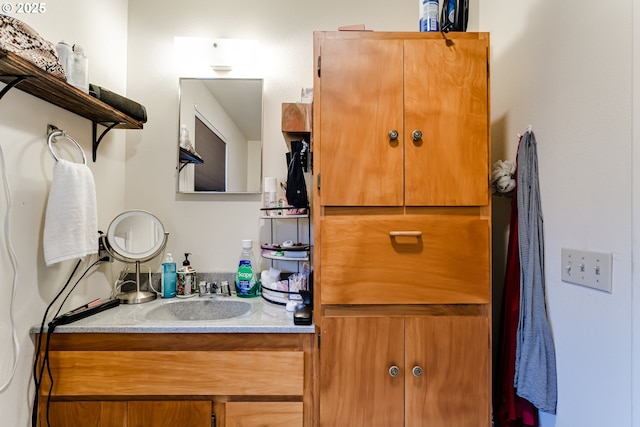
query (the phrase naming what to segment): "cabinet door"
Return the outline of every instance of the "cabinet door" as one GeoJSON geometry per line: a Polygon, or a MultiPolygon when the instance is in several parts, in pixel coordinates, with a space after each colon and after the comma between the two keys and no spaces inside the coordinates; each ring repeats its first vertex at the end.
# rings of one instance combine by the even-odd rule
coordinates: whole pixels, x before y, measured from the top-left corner
{"type": "MultiPolygon", "coordinates": [[[[51,427],[85,427],[89,426],[98,427],[127,426],[127,402],[76,401],[72,402],[67,402],[59,401],[50,403],[48,419],[50,423],[51,427]]],[[[42,427],[47,427],[46,400],[46,396],[43,396],[39,419],[39,425],[42,427]]]]}
{"type": "Polygon", "coordinates": [[[127,427],[211,427],[212,405],[210,401],[132,401],[128,403],[128,422],[127,427]]]}
{"type": "Polygon", "coordinates": [[[320,145],[319,172],[321,176],[321,190],[322,204],[328,206],[403,206],[403,149],[402,145],[403,75],[402,67],[403,55],[403,40],[369,40],[355,39],[343,40],[327,39],[322,46],[320,88],[320,132],[322,141],[320,145]],[[388,133],[395,129],[399,134],[398,139],[391,140],[388,133]]]}
{"type": "Polygon", "coordinates": [[[488,41],[481,39],[456,39],[449,43],[442,39],[420,40],[406,40],[404,45],[405,143],[405,204],[409,206],[451,206],[462,205],[475,206],[486,205],[489,199],[488,64],[488,41]],[[422,138],[416,141],[411,138],[414,130],[422,131],[422,138]]]}
{"type": "Polygon", "coordinates": [[[325,317],[322,324],[320,355],[320,427],[358,426],[377,427],[397,427],[403,425],[404,413],[404,333],[404,322],[403,318],[325,317]],[[400,371],[396,377],[390,376],[389,367],[396,365],[400,371]]]}
{"type": "Polygon", "coordinates": [[[444,426],[467,427],[486,427],[490,426],[489,397],[490,393],[489,372],[490,348],[488,319],[483,317],[434,316],[406,318],[406,369],[405,400],[406,416],[405,427],[439,427],[444,426]],[[414,366],[420,366],[423,371],[421,376],[415,376],[412,371],[414,366]]]}

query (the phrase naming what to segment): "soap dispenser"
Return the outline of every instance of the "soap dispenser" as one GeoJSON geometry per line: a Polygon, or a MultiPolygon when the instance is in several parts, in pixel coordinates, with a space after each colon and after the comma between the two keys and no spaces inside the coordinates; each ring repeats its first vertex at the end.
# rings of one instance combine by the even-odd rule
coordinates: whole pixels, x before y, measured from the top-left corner
{"type": "Polygon", "coordinates": [[[187,298],[194,296],[197,292],[197,286],[196,273],[195,269],[191,266],[188,257],[191,253],[185,253],[185,259],[182,265],[177,274],[177,297],[187,298]]]}

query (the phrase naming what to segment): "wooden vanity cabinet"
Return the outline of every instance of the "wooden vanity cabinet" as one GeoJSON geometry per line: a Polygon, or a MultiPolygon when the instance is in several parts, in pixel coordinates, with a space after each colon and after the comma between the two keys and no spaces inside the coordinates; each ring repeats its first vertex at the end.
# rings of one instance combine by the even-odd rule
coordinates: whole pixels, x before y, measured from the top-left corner
{"type": "Polygon", "coordinates": [[[448,33],[316,32],[314,38],[315,75],[314,80],[314,188],[313,192],[315,321],[319,329],[319,426],[442,427],[489,427],[491,423],[491,226],[489,104],[489,35],[485,33],[448,33]]]}
{"type": "MultiPolygon", "coordinates": [[[[214,414],[217,427],[309,427],[313,425],[312,379],[311,374],[313,360],[311,354],[315,341],[314,334],[101,334],[54,333],[51,338],[49,357],[54,382],[48,416],[51,427],[99,426],[154,427],[211,427],[214,414]]],[[[50,384],[46,378],[40,390],[39,426],[47,426],[47,392],[50,384]]]]}

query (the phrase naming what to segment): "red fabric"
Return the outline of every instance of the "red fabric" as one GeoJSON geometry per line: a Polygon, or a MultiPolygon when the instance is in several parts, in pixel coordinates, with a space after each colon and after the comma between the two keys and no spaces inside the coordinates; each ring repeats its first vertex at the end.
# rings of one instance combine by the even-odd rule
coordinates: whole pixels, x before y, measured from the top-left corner
{"type": "Polygon", "coordinates": [[[517,185],[512,197],[510,223],[510,231],[508,245],[503,307],[503,318],[499,359],[495,417],[495,427],[538,427],[538,409],[525,399],[518,397],[513,384],[515,371],[516,338],[519,319],[520,297],[520,266],[518,244],[518,221],[516,197],[517,185]]]}

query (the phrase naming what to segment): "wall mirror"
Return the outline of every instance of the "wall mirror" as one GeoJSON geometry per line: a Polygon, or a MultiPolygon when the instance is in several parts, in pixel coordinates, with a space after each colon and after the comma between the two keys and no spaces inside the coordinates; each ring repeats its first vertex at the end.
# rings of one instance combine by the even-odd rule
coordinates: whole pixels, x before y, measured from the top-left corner
{"type": "Polygon", "coordinates": [[[262,152],[263,80],[242,78],[179,78],[179,129],[186,128],[194,152],[180,146],[180,138],[178,138],[178,177],[177,192],[182,193],[260,193],[262,177],[262,152]]]}

